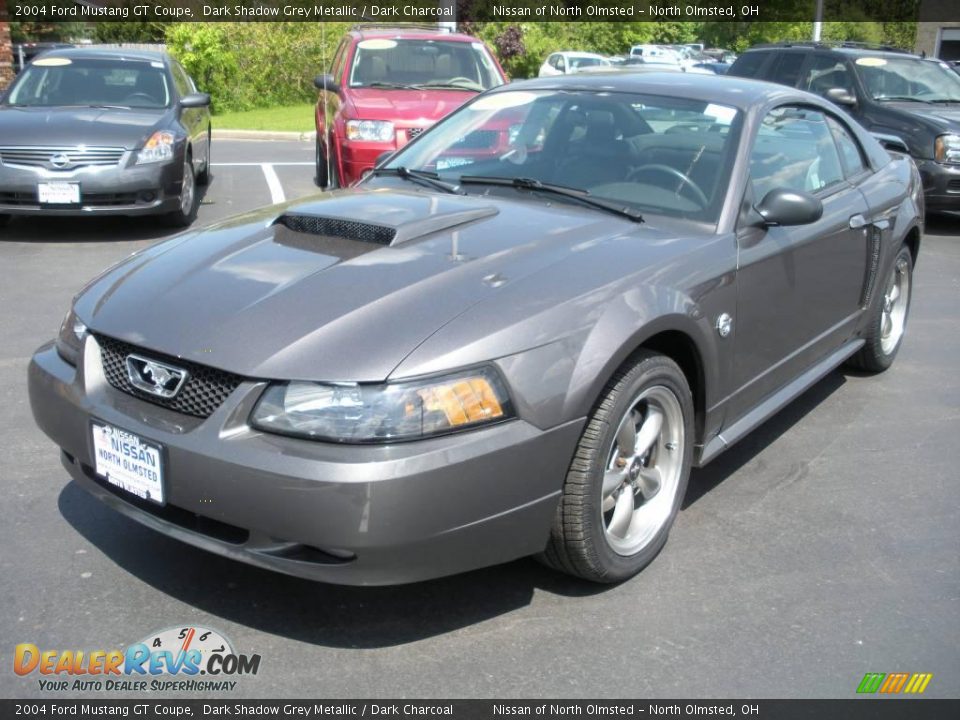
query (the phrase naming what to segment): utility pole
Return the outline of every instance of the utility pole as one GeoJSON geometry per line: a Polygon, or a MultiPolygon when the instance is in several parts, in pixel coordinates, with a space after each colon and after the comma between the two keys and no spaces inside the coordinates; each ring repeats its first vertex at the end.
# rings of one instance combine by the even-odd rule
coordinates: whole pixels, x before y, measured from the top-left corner
{"type": "Polygon", "coordinates": [[[823,13],[823,0],[817,0],[814,23],[813,24],[813,36],[812,38],[814,42],[818,42],[821,40],[823,13]]]}

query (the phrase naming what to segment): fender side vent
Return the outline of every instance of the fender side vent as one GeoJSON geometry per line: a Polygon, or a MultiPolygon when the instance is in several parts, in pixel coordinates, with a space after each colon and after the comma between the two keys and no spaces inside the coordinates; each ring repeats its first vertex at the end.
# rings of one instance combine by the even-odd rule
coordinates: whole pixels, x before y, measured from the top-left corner
{"type": "Polygon", "coordinates": [[[867,308],[871,301],[874,293],[879,265],[881,245],[881,230],[871,224],[868,238],[867,253],[868,253],[865,277],[861,295],[861,308],[867,308]]]}
{"type": "Polygon", "coordinates": [[[300,214],[284,214],[273,223],[287,228],[293,232],[331,238],[345,239],[387,246],[391,244],[396,235],[396,228],[380,225],[328,217],[300,214]]]}

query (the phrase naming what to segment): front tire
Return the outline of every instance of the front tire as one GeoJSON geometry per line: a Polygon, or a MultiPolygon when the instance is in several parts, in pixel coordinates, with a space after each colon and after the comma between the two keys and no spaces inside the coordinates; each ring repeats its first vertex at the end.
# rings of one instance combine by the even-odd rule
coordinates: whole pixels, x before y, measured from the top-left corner
{"type": "Polygon", "coordinates": [[[196,178],[193,168],[192,157],[189,152],[185,155],[183,171],[183,178],[180,196],[179,209],[164,217],[170,227],[181,228],[187,227],[193,223],[197,216],[199,201],[196,184],[196,178]]]}
{"type": "Polygon", "coordinates": [[[338,186],[335,167],[330,173],[327,157],[322,144],[318,136],[315,142],[315,184],[322,189],[334,189],[338,186]]]}
{"type": "Polygon", "coordinates": [[[891,271],[882,286],[884,294],[875,300],[875,304],[866,333],[864,334],[865,344],[850,360],[849,364],[857,368],[873,373],[882,372],[891,366],[901,346],[907,322],[912,292],[912,277],[913,267],[912,254],[907,246],[902,246],[896,257],[891,271]]]}
{"type": "Polygon", "coordinates": [[[208,133],[206,149],[206,160],[203,169],[196,177],[196,183],[200,186],[207,186],[211,182],[212,176],[212,170],[211,166],[212,158],[212,130],[208,127],[208,133]]]}
{"type": "Polygon", "coordinates": [[[605,388],[582,433],[563,487],[548,546],[540,559],[552,567],[587,580],[603,583],[617,582],[633,576],[651,562],[663,546],[684,497],[692,461],[694,412],[691,392],[683,372],[670,358],[644,350],[614,376],[605,388]]]}

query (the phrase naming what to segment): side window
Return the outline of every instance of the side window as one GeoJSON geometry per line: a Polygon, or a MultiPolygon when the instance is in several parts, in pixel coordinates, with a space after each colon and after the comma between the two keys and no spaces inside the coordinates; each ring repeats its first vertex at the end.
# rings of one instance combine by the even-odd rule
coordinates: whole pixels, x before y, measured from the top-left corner
{"type": "Polygon", "coordinates": [[[565,58],[561,55],[557,57],[556,68],[561,72],[566,72],[566,65],[565,58]]]}
{"type": "Polygon", "coordinates": [[[178,63],[174,62],[171,65],[173,81],[178,94],[181,98],[194,92],[192,84],[184,69],[178,63]]]}
{"type": "Polygon", "coordinates": [[[774,82],[793,87],[797,85],[807,54],[800,52],[783,52],[775,61],[771,70],[768,74],[768,79],[774,82]]]}
{"type": "Polygon", "coordinates": [[[835,88],[842,88],[853,94],[855,93],[851,75],[844,62],[828,55],[815,55],[812,60],[806,72],[800,88],[824,96],[828,90],[835,88]]]}
{"type": "Polygon", "coordinates": [[[836,144],[824,114],[810,108],[795,106],[782,106],[769,112],[764,118],[755,140],[750,159],[750,174],[755,198],[759,201],[772,189],[783,188],[811,193],[816,193],[845,181],[836,144]]]}
{"type": "Polygon", "coordinates": [[[348,44],[345,40],[340,43],[334,56],[334,60],[331,67],[331,73],[334,79],[338,80],[342,77],[344,61],[348,44]]]}
{"type": "Polygon", "coordinates": [[[739,57],[731,68],[731,74],[742,77],[753,78],[759,77],[760,70],[767,58],[772,53],[755,51],[745,53],[739,57]]]}
{"type": "Polygon", "coordinates": [[[557,61],[559,56],[555,54],[549,57],[547,61],[547,64],[555,69],[557,64],[557,61]]]}
{"type": "Polygon", "coordinates": [[[835,119],[828,117],[827,121],[840,153],[844,169],[847,177],[853,177],[865,171],[866,165],[863,158],[863,154],[858,142],[845,126],[835,119]]]}

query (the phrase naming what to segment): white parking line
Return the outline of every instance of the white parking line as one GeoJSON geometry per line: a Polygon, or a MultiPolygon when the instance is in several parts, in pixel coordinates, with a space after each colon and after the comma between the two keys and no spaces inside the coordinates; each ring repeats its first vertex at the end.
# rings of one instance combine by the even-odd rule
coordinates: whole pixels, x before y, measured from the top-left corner
{"type": "Polygon", "coordinates": [[[272,164],[262,162],[261,167],[271,194],[273,204],[282,203],[285,199],[285,195],[281,184],[272,164]]]}
{"type": "MultiPolygon", "coordinates": [[[[253,162],[239,162],[231,163],[211,163],[215,167],[262,167],[265,163],[253,162]]],[[[274,162],[268,164],[275,166],[313,166],[315,162],[274,162]]]]}

